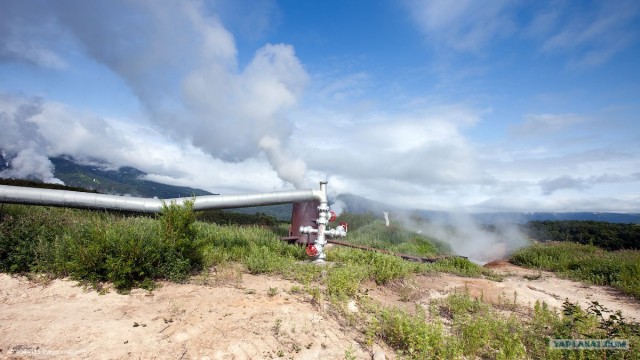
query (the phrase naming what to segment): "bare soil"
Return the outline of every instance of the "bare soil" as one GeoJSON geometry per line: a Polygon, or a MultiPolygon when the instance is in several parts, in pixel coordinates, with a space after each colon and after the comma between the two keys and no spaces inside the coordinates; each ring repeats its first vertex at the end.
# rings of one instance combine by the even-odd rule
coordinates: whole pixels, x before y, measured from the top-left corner
{"type": "MultiPolygon", "coordinates": [[[[0,273],[0,358],[165,359],[344,359],[348,354],[358,359],[382,358],[393,359],[393,352],[383,344],[365,345],[363,335],[334,315],[326,302],[317,303],[307,293],[295,291],[299,284],[269,276],[237,274],[197,278],[188,284],[162,283],[161,287],[151,292],[138,289],[125,296],[112,291],[103,294],[79,286],[76,282],[62,279],[45,282],[0,273]]],[[[503,262],[493,262],[487,266],[507,276],[503,282],[441,274],[415,276],[412,282],[383,287],[366,284],[368,295],[386,305],[410,307],[415,303],[429,304],[430,299],[439,298],[456,291],[464,291],[488,302],[530,307],[538,300],[559,308],[565,299],[588,306],[592,299],[612,310],[620,310],[630,320],[640,321],[640,303],[609,288],[588,285],[559,278],[553,274],[525,269],[503,262]]]]}

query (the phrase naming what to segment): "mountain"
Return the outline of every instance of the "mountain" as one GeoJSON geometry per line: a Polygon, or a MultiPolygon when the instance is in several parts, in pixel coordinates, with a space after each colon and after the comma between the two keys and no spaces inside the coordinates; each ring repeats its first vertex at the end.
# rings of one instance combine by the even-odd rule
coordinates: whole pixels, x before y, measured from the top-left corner
{"type": "MultiPolygon", "coordinates": [[[[390,212],[394,213],[407,212],[405,210],[374,200],[352,194],[340,194],[334,199],[329,200],[330,205],[338,202],[342,202],[343,208],[347,212],[356,214],[371,213],[382,215],[383,212],[390,212]]],[[[332,208],[337,206],[333,205],[332,208]]]]}
{"type": "Polygon", "coordinates": [[[155,197],[163,199],[204,195],[212,195],[212,193],[203,190],[186,187],[168,185],[142,179],[146,173],[132,167],[123,167],[117,170],[104,170],[97,166],[81,165],[66,157],[56,157],[50,159],[54,166],[54,176],[63,181],[66,185],[85,188],[108,194],[127,194],[132,196],[145,197],[155,197]]]}

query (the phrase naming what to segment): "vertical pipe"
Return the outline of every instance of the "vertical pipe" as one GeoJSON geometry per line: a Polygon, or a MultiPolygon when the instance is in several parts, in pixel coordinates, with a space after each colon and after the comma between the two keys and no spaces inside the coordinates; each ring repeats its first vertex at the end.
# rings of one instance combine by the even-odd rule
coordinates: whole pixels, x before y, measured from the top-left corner
{"type": "Polygon", "coordinates": [[[320,192],[325,195],[321,199],[318,208],[319,212],[319,216],[317,221],[318,227],[318,231],[316,240],[314,244],[318,252],[318,254],[316,258],[316,262],[322,263],[325,261],[326,255],[324,252],[324,248],[327,242],[326,240],[325,233],[329,218],[329,209],[327,197],[327,181],[320,181],[320,192]]]}

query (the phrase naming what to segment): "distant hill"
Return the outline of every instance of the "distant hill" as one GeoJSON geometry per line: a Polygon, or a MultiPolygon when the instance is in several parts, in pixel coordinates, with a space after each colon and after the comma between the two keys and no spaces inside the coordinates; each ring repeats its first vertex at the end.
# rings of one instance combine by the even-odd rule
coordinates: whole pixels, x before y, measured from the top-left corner
{"type": "MultiPolygon", "coordinates": [[[[104,170],[97,166],[90,166],[78,164],[68,157],[56,157],[49,160],[55,165],[54,176],[64,182],[66,186],[51,184],[38,184],[34,181],[3,179],[0,183],[15,186],[35,186],[56,189],[79,191],[83,189],[107,194],[128,195],[140,197],[156,197],[161,199],[207,195],[216,195],[204,190],[187,187],[174,186],[141,179],[146,173],[132,167],[123,167],[117,170],[104,170]]],[[[274,217],[279,220],[290,220],[292,204],[283,204],[268,206],[243,208],[224,210],[226,212],[235,212],[249,215],[260,213],[274,217]]],[[[0,150],[0,171],[10,168],[8,155],[0,150]]]]}
{"type": "Polygon", "coordinates": [[[344,210],[350,213],[357,214],[371,213],[380,214],[383,212],[389,212],[398,213],[407,211],[390,205],[353,194],[341,194],[331,201],[330,199],[330,204],[337,200],[342,202],[344,205],[344,210]]]}
{"type": "MultiPolygon", "coordinates": [[[[547,220],[556,221],[569,220],[594,221],[616,223],[640,223],[640,214],[636,213],[583,212],[492,212],[488,213],[472,213],[469,215],[478,222],[482,224],[511,223],[524,224],[530,221],[538,221],[547,220]]],[[[445,220],[449,217],[449,213],[440,211],[420,210],[411,210],[401,209],[387,204],[351,194],[341,194],[336,198],[344,203],[346,211],[357,214],[372,213],[381,215],[384,210],[393,214],[406,214],[417,215],[430,220],[438,219],[445,220]]]]}
{"type": "Polygon", "coordinates": [[[640,223],[640,214],[636,213],[621,213],[599,212],[539,212],[519,213],[515,212],[509,213],[505,212],[497,213],[480,213],[472,215],[480,222],[489,224],[499,222],[524,223],[531,221],[546,221],[544,220],[555,221],[574,220],[583,221],[593,221],[615,223],[640,223]]]}
{"type": "Polygon", "coordinates": [[[142,197],[157,197],[161,199],[206,195],[212,195],[212,193],[202,190],[188,187],[174,186],[141,179],[146,173],[132,167],[123,167],[117,170],[105,170],[95,166],[79,165],[70,158],[62,157],[50,158],[55,167],[54,172],[54,176],[63,181],[66,185],[95,190],[102,193],[127,195],[142,197]]]}

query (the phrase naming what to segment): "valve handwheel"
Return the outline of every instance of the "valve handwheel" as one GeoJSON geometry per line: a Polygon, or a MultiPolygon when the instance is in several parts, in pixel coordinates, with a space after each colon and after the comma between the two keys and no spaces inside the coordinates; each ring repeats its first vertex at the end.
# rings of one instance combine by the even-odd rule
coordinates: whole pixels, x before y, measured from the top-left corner
{"type": "Polygon", "coordinates": [[[344,230],[347,231],[348,231],[348,223],[346,222],[340,222],[339,225],[342,226],[343,226],[344,230]]]}
{"type": "Polygon", "coordinates": [[[330,215],[329,222],[334,222],[336,220],[337,216],[335,212],[331,211],[330,210],[330,215]]]}
{"type": "Polygon", "coordinates": [[[314,257],[318,255],[318,252],[317,248],[313,245],[308,245],[306,248],[306,254],[311,257],[314,257]]]}

